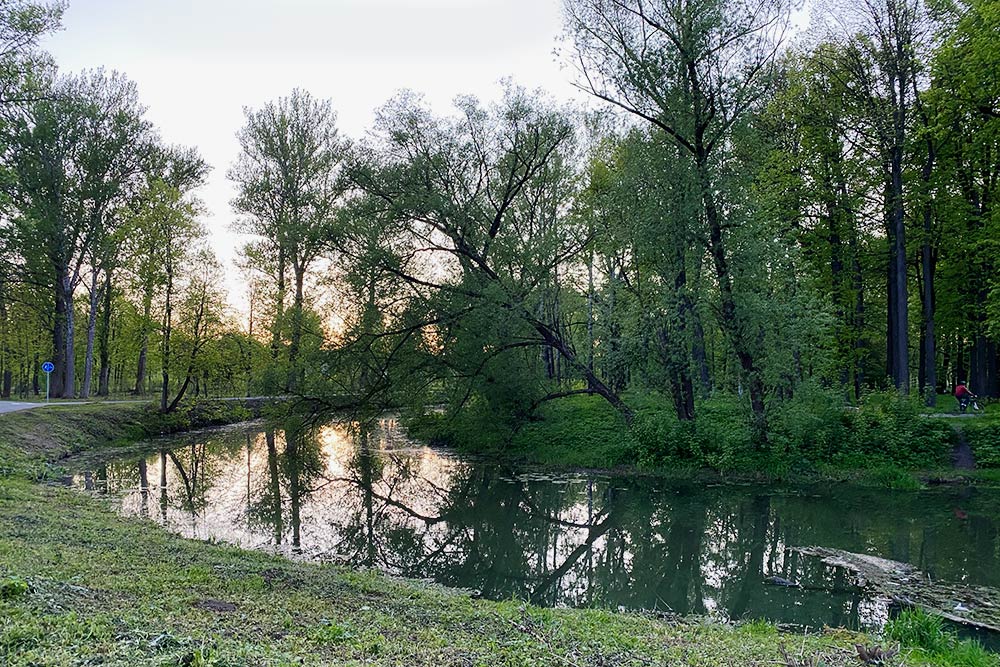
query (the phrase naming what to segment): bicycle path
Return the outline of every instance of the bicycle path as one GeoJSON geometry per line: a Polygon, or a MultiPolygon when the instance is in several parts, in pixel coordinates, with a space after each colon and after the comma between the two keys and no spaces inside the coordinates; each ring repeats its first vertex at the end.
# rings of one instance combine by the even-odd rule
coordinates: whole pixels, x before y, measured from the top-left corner
{"type": "MultiPolygon", "coordinates": [[[[0,400],[0,414],[39,408],[96,404],[137,404],[152,403],[152,399],[135,399],[133,400],[82,400],[62,401],[46,403],[42,402],[31,402],[0,400]]],[[[233,401],[278,399],[282,397],[256,396],[254,397],[221,397],[205,399],[211,401],[233,401]]]]}

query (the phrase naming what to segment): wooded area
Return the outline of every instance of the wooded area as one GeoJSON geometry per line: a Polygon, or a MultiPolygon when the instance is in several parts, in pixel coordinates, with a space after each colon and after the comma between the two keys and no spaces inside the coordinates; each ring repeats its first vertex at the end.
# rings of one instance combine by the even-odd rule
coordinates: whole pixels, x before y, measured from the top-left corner
{"type": "Polygon", "coordinates": [[[933,401],[961,379],[981,396],[998,396],[1000,185],[1000,7],[993,1],[851,0],[816,8],[812,27],[792,38],[792,7],[783,0],[566,0],[563,58],[579,86],[599,103],[586,112],[509,83],[497,103],[461,96],[450,115],[438,115],[415,93],[401,93],[380,109],[370,133],[352,142],[338,133],[333,101],[300,90],[245,114],[240,156],[229,170],[239,231],[249,236],[239,268],[221,266],[210,250],[196,193],[210,169],[194,148],[166,145],[147,118],[135,85],[122,74],[99,70],[65,75],[36,47],[39,38],[58,26],[63,5],[5,2],[0,13],[0,204],[0,393],[4,398],[44,394],[41,362],[53,361],[52,396],[158,395],[164,412],[193,395],[295,394],[321,400],[350,395],[375,408],[446,401],[455,410],[475,403],[514,423],[530,418],[542,403],[575,394],[599,394],[631,421],[633,391],[663,394],[680,421],[695,419],[702,401],[723,393],[745,400],[757,441],[767,441],[769,411],[809,387],[854,403],[866,392],[892,387],[933,401]],[[227,305],[224,275],[239,269],[248,308],[239,313],[227,305]]]}

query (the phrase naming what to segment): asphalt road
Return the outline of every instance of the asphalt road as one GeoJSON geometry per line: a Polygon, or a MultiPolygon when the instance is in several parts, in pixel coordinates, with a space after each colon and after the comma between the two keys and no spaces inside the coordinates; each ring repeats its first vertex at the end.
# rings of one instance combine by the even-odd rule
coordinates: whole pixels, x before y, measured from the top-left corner
{"type": "MultiPolygon", "coordinates": [[[[73,401],[59,401],[46,404],[43,402],[21,402],[5,400],[0,400],[0,414],[42,407],[53,407],[73,405],[83,405],[92,403],[113,404],[126,404],[151,403],[152,399],[140,400],[142,399],[132,400],[90,401],[85,400],[73,401]]],[[[280,397],[268,397],[261,396],[257,397],[220,397],[207,400],[224,401],[260,400],[278,398],[280,397]]]]}
{"type": "Polygon", "coordinates": [[[18,402],[8,401],[0,401],[0,414],[10,412],[12,412],[29,409],[45,405],[41,403],[18,402]]]}
{"type": "MultiPolygon", "coordinates": [[[[84,405],[99,402],[95,401],[80,400],[78,401],[60,401],[48,403],[40,402],[20,402],[4,400],[0,402],[0,414],[36,408],[47,407],[53,407],[79,405],[84,405]]],[[[150,403],[150,400],[116,400],[112,401],[100,401],[100,403],[109,404],[150,403]]]]}

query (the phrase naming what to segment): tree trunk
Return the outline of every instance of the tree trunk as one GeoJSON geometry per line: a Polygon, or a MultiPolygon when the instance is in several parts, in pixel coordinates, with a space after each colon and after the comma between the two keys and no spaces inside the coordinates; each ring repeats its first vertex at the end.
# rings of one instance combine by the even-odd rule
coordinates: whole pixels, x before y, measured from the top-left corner
{"type": "MultiPolygon", "coordinates": [[[[587,364],[588,368],[592,373],[594,370],[594,345],[595,341],[594,332],[594,306],[595,296],[594,273],[594,256],[593,243],[588,251],[588,256],[587,269],[588,273],[587,306],[587,364]]],[[[592,239],[594,233],[592,225],[589,234],[592,239]]]]}
{"type": "MultiPolygon", "coordinates": [[[[660,327],[659,335],[662,357],[669,375],[675,410],[678,419],[682,421],[692,421],[695,415],[694,392],[690,360],[687,349],[687,323],[690,312],[694,309],[686,292],[686,272],[683,268],[675,275],[674,293],[677,300],[675,312],[675,324],[676,334],[672,340],[666,327],[660,327]]],[[[684,262],[684,253],[680,250],[675,258],[680,262],[684,262]]]]}
{"type": "Polygon", "coordinates": [[[709,171],[708,156],[700,146],[697,165],[703,204],[709,229],[709,247],[721,296],[721,324],[733,347],[747,382],[753,416],[753,432],[755,441],[759,446],[767,442],[767,423],[763,381],[754,356],[750,350],[744,325],[740,320],[734,293],[723,236],[723,230],[709,171]]]}
{"type": "MultiPolygon", "coordinates": [[[[53,372],[49,374],[49,388],[51,396],[62,396],[65,384],[66,370],[65,354],[66,310],[66,304],[63,287],[64,283],[61,276],[58,276],[54,287],[54,316],[52,320],[52,331],[53,351],[52,362],[54,366],[53,372]]],[[[39,366],[37,357],[34,366],[39,366]]]]}
{"type": "Polygon", "coordinates": [[[146,391],[146,382],[148,358],[148,349],[151,319],[151,312],[153,292],[153,286],[151,282],[147,282],[145,286],[143,297],[143,315],[140,332],[140,347],[137,364],[134,393],[138,395],[145,395],[146,391]]]}
{"type": "Polygon", "coordinates": [[[62,280],[63,297],[65,305],[65,318],[64,363],[65,367],[64,380],[60,396],[72,399],[75,395],[75,318],[73,298],[74,286],[69,275],[65,275],[62,280]]]}
{"type": "Polygon", "coordinates": [[[288,391],[296,391],[299,387],[301,375],[298,366],[298,359],[301,345],[304,298],[304,281],[305,267],[298,262],[293,261],[294,287],[294,294],[289,351],[289,366],[288,391]]]}
{"type": "Polygon", "coordinates": [[[111,314],[113,297],[112,276],[110,269],[106,275],[103,291],[103,304],[98,341],[100,365],[98,391],[98,396],[107,397],[110,392],[110,375],[111,371],[110,354],[111,314]]]}
{"type": "Polygon", "coordinates": [[[887,233],[887,271],[886,296],[887,300],[886,321],[886,375],[892,383],[896,386],[898,375],[896,368],[897,361],[895,340],[898,328],[897,322],[896,293],[895,287],[897,266],[895,262],[895,235],[896,231],[892,218],[892,196],[891,177],[887,173],[884,191],[885,205],[885,221],[887,233]]]}
{"type": "Polygon", "coordinates": [[[693,338],[692,355],[698,371],[699,381],[699,387],[702,397],[706,397],[712,392],[712,386],[710,369],[707,356],[707,349],[705,339],[705,334],[701,319],[696,310],[692,310],[691,314],[693,322],[693,338]]]}
{"type": "Polygon", "coordinates": [[[904,393],[909,393],[910,386],[908,334],[907,255],[906,253],[903,178],[903,166],[905,143],[906,103],[905,99],[907,87],[905,73],[901,71],[898,76],[899,83],[898,96],[894,113],[894,142],[890,158],[891,173],[892,221],[894,236],[893,254],[895,283],[893,289],[896,328],[894,338],[894,381],[897,389],[904,393]]]}
{"type": "Polygon", "coordinates": [[[286,262],[284,246],[279,244],[278,253],[278,269],[275,319],[273,324],[272,335],[271,350],[273,359],[277,360],[279,355],[282,337],[282,329],[284,314],[284,306],[286,285],[285,284],[285,266],[286,262]]]}
{"type": "Polygon", "coordinates": [[[171,350],[172,302],[173,268],[169,257],[166,266],[165,308],[163,320],[162,369],[162,381],[160,405],[162,413],[168,413],[168,400],[170,375],[169,368],[171,357],[171,350]]]}
{"type": "Polygon", "coordinates": [[[87,327],[87,341],[85,355],[85,371],[80,393],[81,398],[89,398],[93,375],[97,317],[98,305],[101,297],[98,291],[98,274],[96,268],[92,273],[89,294],[89,305],[87,327]]]}
{"type": "Polygon", "coordinates": [[[525,318],[542,337],[546,344],[563,356],[570,365],[583,375],[587,382],[588,389],[604,398],[630,423],[634,420],[635,414],[622,400],[617,394],[613,391],[594,373],[587,368],[586,364],[579,361],[573,351],[559,335],[543,322],[525,313],[525,318]]]}
{"type": "Polygon", "coordinates": [[[931,406],[936,405],[937,372],[936,366],[935,311],[935,257],[931,241],[933,228],[933,207],[930,196],[929,185],[935,157],[933,143],[927,142],[927,158],[922,170],[921,179],[926,189],[923,206],[923,238],[921,248],[922,300],[922,319],[923,317],[921,356],[922,380],[920,389],[925,395],[926,405],[931,406]]]}
{"type": "Polygon", "coordinates": [[[0,386],[0,398],[7,399],[11,397],[11,393],[13,382],[13,373],[11,367],[11,358],[9,342],[9,335],[10,335],[7,304],[3,294],[4,285],[0,282],[0,376],[2,376],[2,386],[0,386]]]}

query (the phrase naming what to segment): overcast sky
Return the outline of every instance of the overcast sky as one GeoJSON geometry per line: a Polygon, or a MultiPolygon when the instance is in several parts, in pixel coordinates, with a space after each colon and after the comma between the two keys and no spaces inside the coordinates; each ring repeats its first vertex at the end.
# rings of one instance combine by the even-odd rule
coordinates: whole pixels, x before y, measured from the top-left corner
{"type": "Polygon", "coordinates": [[[455,95],[468,93],[495,99],[501,78],[510,77],[529,88],[542,87],[561,100],[578,96],[553,54],[561,28],[561,0],[70,0],[61,31],[42,42],[65,73],[101,66],[121,71],[136,81],[150,118],[166,142],[196,146],[213,168],[208,183],[199,193],[210,211],[205,220],[217,252],[229,272],[232,302],[242,302],[232,260],[239,240],[227,230],[233,219],[229,203],[234,191],[225,176],[239,149],[234,135],[243,122],[243,107],[257,107],[298,87],[333,101],[341,131],[351,138],[359,138],[370,125],[374,111],[402,87],[423,93],[435,108],[445,113],[455,95]]]}

